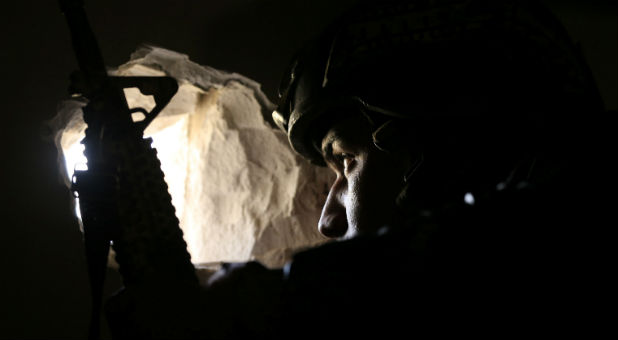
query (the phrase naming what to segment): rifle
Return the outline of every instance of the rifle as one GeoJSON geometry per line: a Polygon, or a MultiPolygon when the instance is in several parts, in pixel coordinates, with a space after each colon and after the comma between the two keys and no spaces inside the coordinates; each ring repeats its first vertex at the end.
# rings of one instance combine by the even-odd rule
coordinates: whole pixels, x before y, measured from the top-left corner
{"type": "Polygon", "coordinates": [[[198,282],[179,224],[156,152],[151,145],[152,139],[143,137],[144,130],[173,97],[179,87],[172,77],[109,77],[97,42],[90,26],[81,0],[59,0],[60,7],[66,18],[71,34],[73,47],[81,74],[80,93],[90,101],[83,109],[83,116],[87,126],[84,140],[87,170],[76,170],[72,180],[72,190],[79,199],[84,231],[84,239],[92,299],[92,310],[89,333],[89,339],[99,338],[103,288],[110,242],[113,246],[125,289],[144,287],[156,283],[160,287],[173,285],[198,286],[198,282]],[[142,108],[129,109],[122,89],[136,86],[142,93],[154,96],[156,106],[149,112],[142,108]],[[145,118],[139,121],[133,121],[132,114],[140,112],[145,118]]]}

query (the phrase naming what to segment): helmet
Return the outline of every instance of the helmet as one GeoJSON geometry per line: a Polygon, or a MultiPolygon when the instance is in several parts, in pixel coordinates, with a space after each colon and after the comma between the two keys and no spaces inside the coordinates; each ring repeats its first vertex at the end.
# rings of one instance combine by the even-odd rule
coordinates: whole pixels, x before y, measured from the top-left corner
{"type": "MultiPolygon", "coordinates": [[[[407,126],[417,126],[417,134],[426,140],[466,127],[471,129],[480,122],[493,122],[504,127],[506,122],[526,121],[520,125],[537,126],[529,121],[544,119],[538,113],[551,114],[559,118],[584,108],[588,111],[602,108],[601,100],[585,62],[559,22],[544,8],[535,2],[519,1],[448,0],[444,1],[365,1],[343,16],[295,57],[281,83],[278,106],[272,118],[287,134],[293,149],[317,164],[324,164],[316,142],[332,120],[347,112],[361,112],[374,124],[376,131],[393,120],[411,123],[407,126]]],[[[379,143],[374,132],[374,143],[379,143]]]]}

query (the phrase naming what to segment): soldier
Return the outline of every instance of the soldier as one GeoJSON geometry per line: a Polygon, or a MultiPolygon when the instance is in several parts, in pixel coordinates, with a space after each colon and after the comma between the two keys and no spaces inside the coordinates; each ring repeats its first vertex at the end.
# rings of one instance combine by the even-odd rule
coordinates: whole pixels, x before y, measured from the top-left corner
{"type": "Polygon", "coordinates": [[[322,212],[318,228],[323,235],[340,240],[300,253],[282,270],[268,270],[256,263],[228,266],[212,278],[201,305],[221,313],[205,316],[204,331],[214,337],[253,336],[289,338],[416,335],[426,332],[509,334],[536,330],[572,332],[583,320],[581,309],[586,308],[580,284],[592,279],[594,270],[587,262],[591,232],[584,229],[595,224],[591,209],[600,209],[597,190],[600,186],[601,134],[594,133],[604,108],[587,66],[560,24],[546,9],[534,2],[448,1],[400,1],[364,2],[344,16],[296,56],[283,80],[274,120],[288,135],[293,149],[314,163],[331,168],[336,175],[322,212]]]}
{"type": "Polygon", "coordinates": [[[282,83],[279,108],[272,117],[287,134],[294,149],[315,163],[329,166],[337,176],[329,192],[318,226],[324,236],[346,240],[298,254],[285,271],[283,283],[289,313],[304,326],[309,320],[319,325],[314,336],[325,333],[343,335],[402,331],[442,323],[443,330],[458,326],[476,330],[524,328],[529,330],[538,325],[566,327],[564,319],[578,303],[566,273],[589,273],[577,264],[583,258],[581,229],[585,222],[583,196],[592,204],[595,193],[584,183],[597,156],[593,130],[604,108],[584,60],[556,19],[538,3],[467,1],[421,2],[393,1],[367,3],[354,9],[296,57],[282,83]]]}

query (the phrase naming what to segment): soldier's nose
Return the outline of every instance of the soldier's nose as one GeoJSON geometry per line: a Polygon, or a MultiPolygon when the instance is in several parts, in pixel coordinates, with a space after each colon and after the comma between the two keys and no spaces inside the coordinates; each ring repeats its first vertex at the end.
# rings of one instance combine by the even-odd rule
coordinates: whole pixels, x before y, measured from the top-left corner
{"type": "Polygon", "coordinates": [[[342,237],[347,233],[348,225],[346,211],[342,189],[342,184],[338,179],[332,186],[322,211],[318,226],[319,232],[325,236],[331,238],[337,238],[342,237]]]}

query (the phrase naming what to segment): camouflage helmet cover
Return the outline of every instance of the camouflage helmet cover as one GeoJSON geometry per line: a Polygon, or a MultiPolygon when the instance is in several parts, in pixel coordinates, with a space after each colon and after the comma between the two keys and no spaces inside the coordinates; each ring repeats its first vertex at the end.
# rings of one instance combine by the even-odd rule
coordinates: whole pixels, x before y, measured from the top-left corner
{"type": "Polygon", "coordinates": [[[293,149],[316,163],[323,164],[322,158],[311,139],[317,123],[333,115],[339,107],[349,106],[403,119],[432,119],[475,114],[490,111],[517,111],[532,105],[544,111],[559,111],[581,107],[601,107],[600,97],[585,62],[559,22],[545,8],[534,2],[511,1],[447,0],[443,1],[383,1],[363,2],[336,22],[311,44],[301,51],[291,64],[280,88],[278,109],[273,113],[273,119],[287,133],[293,149]],[[483,108],[478,107],[479,101],[468,98],[483,96],[483,108]]]}

